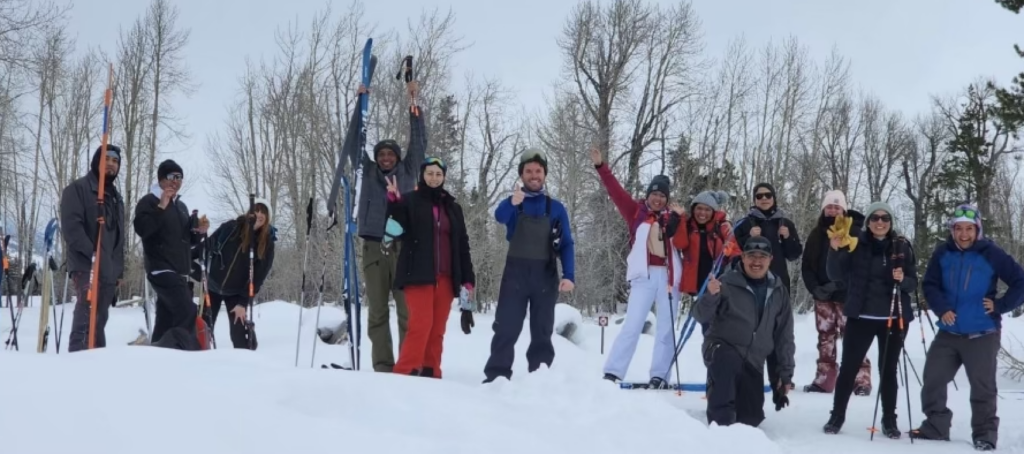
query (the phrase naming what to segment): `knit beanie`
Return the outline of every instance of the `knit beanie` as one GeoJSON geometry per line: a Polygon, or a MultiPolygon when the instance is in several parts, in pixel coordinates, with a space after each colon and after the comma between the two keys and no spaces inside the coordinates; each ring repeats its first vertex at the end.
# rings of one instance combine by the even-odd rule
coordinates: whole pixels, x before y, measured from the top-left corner
{"type": "Polygon", "coordinates": [[[165,180],[169,174],[174,173],[181,173],[183,176],[183,168],[173,160],[169,159],[164,161],[159,164],[157,172],[158,180],[165,180]]]}
{"type": "Polygon", "coordinates": [[[867,207],[866,215],[870,217],[873,213],[880,210],[886,212],[890,217],[895,218],[894,212],[891,206],[887,203],[878,201],[880,202],[874,202],[867,207]]]}
{"type": "Polygon", "coordinates": [[[521,177],[524,171],[525,165],[531,162],[537,162],[543,169],[546,176],[548,173],[548,164],[544,154],[539,148],[527,148],[522,154],[518,168],[518,173],[521,177]]]}
{"type": "Polygon", "coordinates": [[[829,205],[837,205],[841,207],[844,211],[848,211],[848,207],[847,202],[845,196],[842,191],[836,190],[832,190],[827,192],[826,192],[821,203],[821,210],[823,210],[829,205]]]}
{"type": "Polygon", "coordinates": [[[949,223],[951,234],[956,223],[962,222],[966,222],[975,224],[978,232],[977,237],[979,239],[983,238],[982,215],[975,205],[968,204],[960,204],[954,212],[954,216],[949,223]]]}
{"type": "Polygon", "coordinates": [[[652,179],[647,188],[646,195],[649,196],[653,192],[659,192],[669,199],[671,183],[669,177],[664,175],[655,175],[652,179]]]}
{"type": "Polygon", "coordinates": [[[267,212],[267,224],[270,224],[273,217],[273,211],[269,202],[269,201],[263,198],[254,198],[254,205],[263,205],[267,212]]]}
{"type": "Polygon", "coordinates": [[[692,212],[694,207],[698,204],[702,204],[708,206],[714,211],[718,211],[720,206],[719,200],[712,191],[701,191],[692,201],[690,207],[692,212]]]}
{"type": "Polygon", "coordinates": [[[381,151],[385,149],[390,149],[395,153],[397,162],[400,162],[402,158],[402,150],[399,144],[395,140],[387,139],[379,142],[374,146],[374,158],[376,161],[376,158],[381,151]]]}

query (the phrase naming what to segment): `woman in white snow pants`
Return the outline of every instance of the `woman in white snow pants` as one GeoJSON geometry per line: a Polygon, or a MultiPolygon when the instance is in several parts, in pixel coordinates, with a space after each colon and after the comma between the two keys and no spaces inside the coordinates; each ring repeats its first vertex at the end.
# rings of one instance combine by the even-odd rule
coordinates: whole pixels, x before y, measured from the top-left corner
{"type": "Polygon", "coordinates": [[[665,387],[674,351],[672,318],[678,311],[679,287],[682,271],[680,254],[671,241],[679,227],[683,210],[675,204],[669,211],[670,179],[663,175],[654,176],[647,188],[645,199],[634,199],[621,185],[604,162],[601,150],[591,149],[590,156],[596,170],[612,201],[630,228],[630,253],[627,259],[627,278],[631,286],[626,317],[622,330],[615,340],[604,367],[605,379],[618,382],[625,377],[648,313],[654,304],[657,317],[655,344],[650,374],[652,387],[665,387]]]}

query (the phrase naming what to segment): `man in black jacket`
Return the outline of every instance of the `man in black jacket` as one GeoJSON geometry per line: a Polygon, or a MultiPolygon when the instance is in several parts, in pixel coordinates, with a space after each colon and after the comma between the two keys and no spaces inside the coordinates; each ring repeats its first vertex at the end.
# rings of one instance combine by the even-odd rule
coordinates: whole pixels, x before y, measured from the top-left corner
{"type": "Polygon", "coordinates": [[[178,195],[183,179],[183,170],[174,160],[165,160],[158,166],[158,182],[152,186],[151,192],[140,199],[135,209],[134,230],[142,240],[146,277],[157,296],[156,316],[151,341],[155,345],[170,345],[160,342],[162,337],[172,329],[179,331],[174,336],[174,346],[188,350],[198,350],[199,345],[195,327],[197,312],[188,284],[192,261],[192,246],[198,243],[209,227],[208,223],[200,223],[197,229],[192,230],[189,211],[178,195]]]}
{"type": "Polygon", "coordinates": [[[106,156],[101,156],[102,146],[96,149],[92,158],[89,172],[66,187],[62,192],[60,203],[60,224],[62,233],[67,245],[67,265],[77,299],[69,339],[68,351],[73,352],[88,348],[90,316],[90,304],[87,298],[91,283],[90,278],[97,234],[99,174],[100,158],[105,159],[104,204],[104,228],[99,259],[98,294],[95,341],[95,347],[105,347],[105,327],[108,317],[109,308],[115,297],[115,292],[123,277],[124,263],[124,202],[114,183],[119,172],[121,149],[114,145],[107,145],[106,156]]]}
{"type": "Polygon", "coordinates": [[[708,283],[707,290],[698,300],[693,309],[693,318],[700,323],[711,323],[702,346],[703,358],[708,371],[707,402],[707,417],[709,422],[723,426],[739,423],[757,427],[764,419],[764,367],[768,356],[774,354],[778,360],[775,373],[780,379],[771,382],[777,412],[788,404],[788,392],[791,387],[795,361],[793,314],[789,296],[781,280],[768,270],[773,256],[771,243],[765,237],[752,237],[744,243],[740,266],[730,269],[719,280],[712,277],[708,283]]]}
{"type": "MultiPolygon", "coordinates": [[[[845,332],[846,318],[842,313],[847,291],[845,287],[830,279],[827,272],[827,260],[830,240],[827,232],[834,224],[837,216],[842,215],[851,219],[849,233],[851,237],[858,237],[863,227],[865,217],[862,213],[849,209],[843,191],[834,190],[826,192],[822,202],[822,211],[817,224],[808,234],[801,265],[801,274],[803,282],[815,301],[815,316],[818,335],[817,349],[819,353],[815,377],[812,383],[803,387],[805,392],[832,393],[835,387],[839,367],[837,361],[837,343],[841,333],[845,332]]],[[[854,394],[864,396],[871,395],[871,362],[865,357],[857,376],[854,394]]]]}

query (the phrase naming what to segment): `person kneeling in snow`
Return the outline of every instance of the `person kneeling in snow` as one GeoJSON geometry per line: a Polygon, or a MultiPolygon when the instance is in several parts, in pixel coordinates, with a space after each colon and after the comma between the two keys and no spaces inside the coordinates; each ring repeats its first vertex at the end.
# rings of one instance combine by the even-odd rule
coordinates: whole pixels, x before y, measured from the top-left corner
{"type": "Polygon", "coordinates": [[[650,372],[650,384],[652,388],[666,388],[675,347],[673,318],[678,312],[678,288],[682,273],[680,254],[671,241],[680,223],[682,210],[678,206],[673,213],[668,208],[670,182],[666,176],[655,176],[648,187],[646,198],[636,200],[622,187],[603,160],[599,149],[590,150],[591,159],[613,202],[628,225],[631,234],[630,241],[631,250],[627,259],[627,279],[630,283],[630,291],[625,322],[622,330],[614,342],[604,368],[604,379],[616,382],[623,379],[636,349],[639,336],[652,305],[656,306],[657,319],[655,341],[650,372]]]}
{"type": "MultiPolygon", "coordinates": [[[[398,235],[403,244],[400,249],[394,286],[404,292],[409,313],[408,331],[393,372],[407,375],[442,378],[441,359],[444,337],[453,300],[463,288],[472,293],[475,279],[466,224],[462,208],[444,187],[447,165],[440,158],[427,158],[420,167],[420,175],[417,189],[401,195],[396,175],[387,177],[388,217],[400,225],[403,232],[398,235]]],[[[461,312],[463,331],[468,335],[473,324],[472,312],[463,308],[461,312]]]]}
{"type": "Polygon", "coordinates": [[[781,279],[769,271],[772,258],[771,244],[765,237],[751,237],[744,243],[740,267],[728,270],[719,280],[713,277],[709,281],[707,290],[698,300],[693,310],[693,318],[702,324],[711,323],[702,347],[702,355],[708,371],[707,386],[707,422],[725,426],[737,422],[756,427],[764,420],[764,367],[767,357],[773,352],[777,358],[778,383],[771,384],[775,391],[773,399],[777,411],[788,405],[788,392],[792,387],[795,351],[793,317],[789,296],[781,279]]]}

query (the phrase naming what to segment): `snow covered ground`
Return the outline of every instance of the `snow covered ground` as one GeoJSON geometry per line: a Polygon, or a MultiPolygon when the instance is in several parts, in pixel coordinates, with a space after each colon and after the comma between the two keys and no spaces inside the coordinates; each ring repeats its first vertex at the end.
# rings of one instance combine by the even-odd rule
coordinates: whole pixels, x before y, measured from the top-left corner
{"type": "MultiPolygon", "coordinates": [[[[768,454],[779,453],[961,453],[971,451],[967,378],[961,373],[957,379],[961,391],[951,389],[950,403],[954,416],[953,442],[918,442],[912,446],[909,440],[868,439],[875,397],[853,397],[843,433],[831,437],[820,433],[831,405],[831,396],[792,393],[791,406],[777,413],[767,399],[767,419],[758,430],[742,426],[709,428],[704,419],[702,394],[622,390],[601,379],[600,327],[586,319],[571,342],[557,336],[554,368],[527,375],[524,354],[530,338],[527,328],[519,340],[514,380],[482,386],[482,368],[488,356],[492,318],[478,314],[472,335],[462,334],[456,311],[450,319],[444,354],[444,380],[319,368],[324,363],[348,364],[347,347],[319,344],[310,369],[315,309],[305,310],[299,368],[294,366],[298,308],[290,303],[259,304],[255,316],[261,349],[255,352],[225,348],[199,353],[127,345],[144,325],[141,308],[112,309],[107,333],[110,348],[57,356],[51,339],[49,355],[34,354],[38,311],[26,308],[19,336],[22,352],[0,351],[0,454],[102,453],[109,454],[352,452],[406,453],[640,453],[667,452],[768,454]]],[[[1024,385],[1003,379],[999,404],[1002,421],[999,451],[1024,453],[1024,385]]],[[[816,359],[814,326],[809,314],[798,316],[797,386],[811,380],[816,359]]],[[[703,382],[705,372],[699,360],[700,333],[697,329],[681,356],[681,372],[685,382],[703,382]]],[[[646,381],[653,340],[643,335],[627,379],[646,381]]],[[[915,320],[907,346],[918,371],[924,366],[919,327],[915,320]]],[[[1003,342],[1018,345],[1014,337],[1024,338],[1024,320],[1009,320],[1003,342]]],[[[916,426],[920,418],[917,381],[911,375],[911,416],[916,426]]],[[[345,316],[338,309],[324,308],[320,325],[332,325],[345,316]]],[[[908,430],[906,396],[900,391],[900,429],[908,430]]],[[[0,317],[0,338],[8,338],[10,318],[6,307],[0,317]]],[[[606,353],[619,329],[613,322],[606,333],[606,353]]],[[[578,320],[579,314],[559,308],[561,321],[578,320]]],[[[229,343],[226,323],[215,330],[223,345],[229,343]]],[[[370,369],[369,341],[364,340],[363,369],[370,369]]],[[[61,349],[65,346],[72,306],[68,304],[61,349]]]]}

